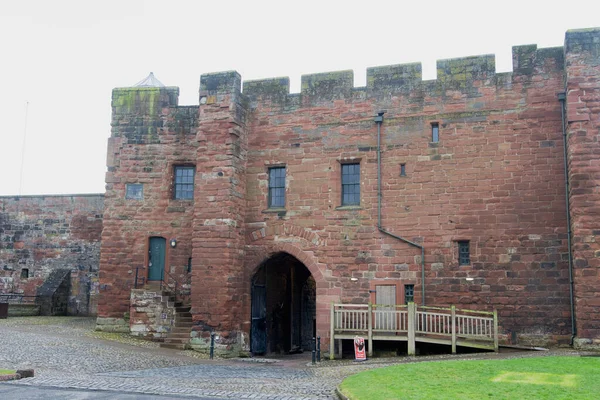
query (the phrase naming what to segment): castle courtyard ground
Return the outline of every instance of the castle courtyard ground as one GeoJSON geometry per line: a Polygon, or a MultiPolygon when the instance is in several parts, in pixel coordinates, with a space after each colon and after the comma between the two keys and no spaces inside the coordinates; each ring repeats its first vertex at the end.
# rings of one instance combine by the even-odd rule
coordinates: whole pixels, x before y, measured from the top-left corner
{"type": "Polygon", "coordinates": [[[553,354],[578,354],[569,350],[542,352],[520,352],[450,355],[404,358],[375,358],[364,363],[355,363],[350,360],[324,361],[316,366],[311,366],[309,353],[284,357],[279,360],[263,359],[209,360],[199,353],[158,348],[158,344],[120,335],[94,332],[94,318],[54,317],[30,317],[0,320],[0,367],[8,369],[34,368],[36,377],[0,384],[0,397],[6,395],[12,398],[80,398],[151,398],[155,395],[177,398],[186,397],[243,399],[335,399],[335,389],[345,377],[367,369],[398,363],[437,359],[462,358],[469,359],[505,357],[526,357],[553,354]]]}

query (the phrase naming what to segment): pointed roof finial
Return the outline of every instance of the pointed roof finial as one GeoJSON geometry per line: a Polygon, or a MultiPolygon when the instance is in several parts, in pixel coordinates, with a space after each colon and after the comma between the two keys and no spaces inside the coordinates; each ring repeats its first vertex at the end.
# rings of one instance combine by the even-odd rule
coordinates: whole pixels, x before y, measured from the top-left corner
{"type": "Polygon", "coordinates": [[[154,75],[153,72],[149,72],[151,73],[145,78],[139,82],[134,85],[136,87],[164,87],[165,85],[158,80],[154,75]]]}

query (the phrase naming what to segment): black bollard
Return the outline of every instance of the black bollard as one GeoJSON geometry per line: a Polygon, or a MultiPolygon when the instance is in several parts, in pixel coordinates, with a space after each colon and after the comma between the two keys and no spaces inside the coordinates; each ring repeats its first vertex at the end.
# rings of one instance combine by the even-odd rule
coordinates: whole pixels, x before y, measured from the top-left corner
{"type": "Polygon", "coordinates": [[[317,362],[321,362],[321,345],[320,336],[318,336],[317,339],[317,362]]]}
{"type": "Polygon", "coordinates": [[[211,333],[210,350],[210,359],[212,360],[214,356],[214,347],[215,333],[213,332],[211,333]]]}
{"type": "Polygon", "coordinates": [[[315,351],[316,342],[314,336],[312,339],[312,364],[315,365],[316,361],[316,349],[315,351]]]}

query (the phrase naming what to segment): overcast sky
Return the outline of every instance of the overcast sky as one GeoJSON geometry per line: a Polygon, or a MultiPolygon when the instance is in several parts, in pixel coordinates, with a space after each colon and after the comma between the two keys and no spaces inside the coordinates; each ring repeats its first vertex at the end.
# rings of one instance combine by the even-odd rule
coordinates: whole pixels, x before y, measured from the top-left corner
{"type": "Polygon", "coordinates": [[[166,86],[180,86],[180,105],[198,104],[199,74],[236,69],[245,80],[289,75],[293,92],[299,92],[301,74],[354,69],[355,86],[365,86],[367,67],[412,62],[423,62],[424,79],[435,79],[435,60],[482,54],[496,53],[497,72],[511,71],[511,49],[513,45],[536,44],[540,47],[563,46],[565,30],[600,26],[600,1],[553,2],[547,1],[424,1],[420,2],[386,1],[291,1],[236,1],[72,0],[0,0],[0,77],[2,81],[0,99],[0,195],[80,193],[103,193],[106,145],[110,133],[111,91],[113,87],[132,86],[152,71],[166,86]]]}

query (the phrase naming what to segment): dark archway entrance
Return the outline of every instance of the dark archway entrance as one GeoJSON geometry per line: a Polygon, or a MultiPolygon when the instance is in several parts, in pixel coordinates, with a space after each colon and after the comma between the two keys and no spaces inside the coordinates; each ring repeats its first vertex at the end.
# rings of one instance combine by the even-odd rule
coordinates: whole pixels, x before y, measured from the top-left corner
{"type": "Polygon", "coordinates": [[[282,252],[274,255],[260,265],[252,280],[252,305],[251,350],[254,354],[283,353],[311,350],[311,341],[316,331],[316,288],[315,281],[310,272],[300,261],[290,254],[282,252]]]}

